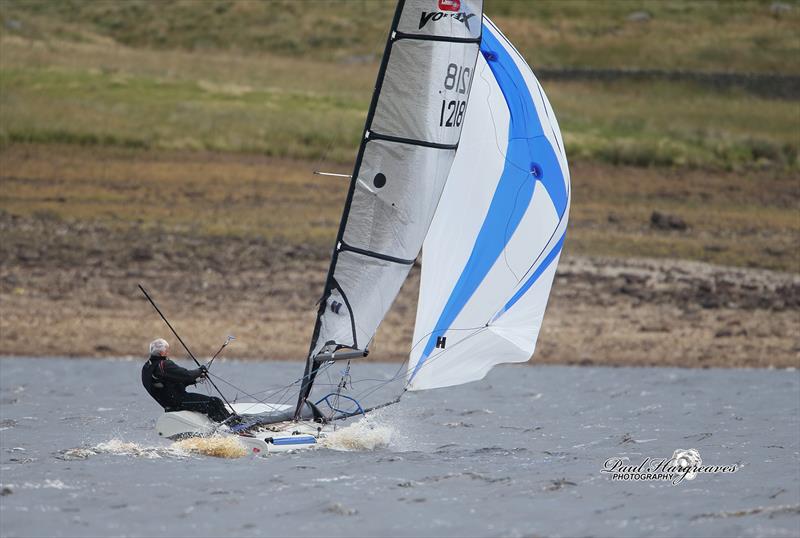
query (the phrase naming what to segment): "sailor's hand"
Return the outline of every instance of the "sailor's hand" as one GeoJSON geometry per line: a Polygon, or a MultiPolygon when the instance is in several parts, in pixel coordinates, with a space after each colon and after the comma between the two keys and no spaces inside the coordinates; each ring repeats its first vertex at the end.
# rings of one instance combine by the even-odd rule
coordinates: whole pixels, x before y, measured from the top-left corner
{"type": "Polygon", "coordinates": [[[198,377],[199,380],[203,380],[207,379],[208,375],[208,370],[205,365],[201,365],[199,369],[200,373],[198,377]]]}

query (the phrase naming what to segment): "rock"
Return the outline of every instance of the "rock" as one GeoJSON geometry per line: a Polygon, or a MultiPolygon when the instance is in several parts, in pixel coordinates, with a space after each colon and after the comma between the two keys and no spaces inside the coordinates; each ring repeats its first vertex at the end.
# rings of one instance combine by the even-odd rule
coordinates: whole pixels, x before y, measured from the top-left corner
{"type": "Polygon", "coordinates": [[[651,227],[660,230],[684,230],[688,229],[687,223],[681,218],[677,216],[661,213],[657,211],[653,211],[650,218],[651,227]]]}
{"type": "Polygon", "coordinates": [[[663,324],[648,324],[646,325],[642,325],[639,330],[640,332],[657,333],[667,333],[671,332],[669,327],[663,324]]]}
{"type": "Polygon", "coordinates": [[[22,250],[17,253],[17,259],[21,262],[33,262],[38,261],[41,257],[39,252],[31,248],[27,248],[22,250]]]}
{"type": "Polygon", "coordinates": [[[132,261],[147,261],[152,260],[154,256],[151,248],[147,246],[139,246],[132,249],[130,254],[132,261]]]}
{"type": "Polygon", "coordinates": [[[560,478],[562,479],[551,480],[548,485],[543,488],[547,491],[554,491],[559,490],[567,486],[577,486],[577,483],[570,481],[565,478],[560,478]]]}
{"type": "Polygon", "coordinates": [[[636,22],[638,23],[642,22],[646,22],[652,19],[652,14],[646,11],[637,11],[632,13],[627,16],[627,20],[630,22],[636,22]]]}
{"type": "Polygon", "coordinates": [[[792,6],[786,3],[780,2],[773,2],[770,6],[770,12],[774,17],[779,18],[783,15],[789,14],[792,10],[792,6]]]}

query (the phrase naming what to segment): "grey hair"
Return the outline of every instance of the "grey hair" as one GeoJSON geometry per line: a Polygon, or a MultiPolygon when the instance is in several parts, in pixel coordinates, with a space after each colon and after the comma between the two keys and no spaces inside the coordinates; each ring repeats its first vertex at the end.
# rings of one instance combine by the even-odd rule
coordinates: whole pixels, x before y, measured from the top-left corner
{"type": "Polygon", "coordinates": [[[149,348],[150,355],[154,355],[156,354],[160,355],[165,352],[169,349],[169,344],[165,339],[159,338],[150,343],[149,348]]]}

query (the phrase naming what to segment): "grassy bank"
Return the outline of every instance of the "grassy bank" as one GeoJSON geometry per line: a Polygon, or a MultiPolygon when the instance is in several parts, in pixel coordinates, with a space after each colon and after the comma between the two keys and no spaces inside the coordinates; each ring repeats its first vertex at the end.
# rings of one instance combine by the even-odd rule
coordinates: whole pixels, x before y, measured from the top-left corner
{"type": "MultiPolygon", "coordinates": [[[[289,59],[272,55],[240,56],[227,52],[154,51],[101,43],[33,42],[7,35],[0,42],[0,143],[27,142],[240,152],[301,159],[321,159],[342,163],[351,163],[364,121],[376,68],[375,64],[339,65],[308,59],[289,59]]],[[[738,90],[720,91],[683,82],[629,81],[614,83],[544,81],[565,135],[565,142],[570,159],[634,165],[724,169],[771,168],[798,170],[797,102],[762,98],[738,90]]]]}

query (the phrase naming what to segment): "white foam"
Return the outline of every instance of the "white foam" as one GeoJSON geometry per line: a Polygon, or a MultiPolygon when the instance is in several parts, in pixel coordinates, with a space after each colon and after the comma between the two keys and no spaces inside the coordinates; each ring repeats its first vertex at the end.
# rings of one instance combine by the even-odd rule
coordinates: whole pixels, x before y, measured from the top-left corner
{"type": "Polygon", "coordinates": [[[344,451],[373,450],[387,447],[391,441],[393,434],[393,428],[374,417],[364,417],[357,422],[337,430],[321,440],[320,445],[327,448],[344,451]]]}
{"type": "Polygon", "coordinates": [[[100,454],[108,454],[139,457],[150,459],[156,459],[166,457],[188,457],[188,453],[175,444],[169,447],[159,446],[144,446],[137,443],[129,442],[114,438],[106,442],[102,442],[90,447],[80,447],[66,450],[61,453],[62,459],[85,459],[100,454]]]}
{"type": "Polygon", "coordinates": [[[11,483],[0,483],[0,488],[8,488],[12,490],[19,489],[53,489],[64,490],[79,489],[75,486],[71,486],[66,484],[60,480],[46,479],[42,482],[25,482],[19,485],[11,483]]]}

